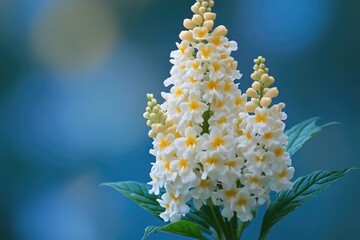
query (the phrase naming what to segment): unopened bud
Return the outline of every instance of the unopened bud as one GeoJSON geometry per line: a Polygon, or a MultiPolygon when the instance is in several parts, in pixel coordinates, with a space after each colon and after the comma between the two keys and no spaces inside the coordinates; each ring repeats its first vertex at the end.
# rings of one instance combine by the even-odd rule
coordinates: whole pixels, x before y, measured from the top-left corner
{"type": "Polygon", "coordinates": [[[194,15],[193,16],[191,20],[194,21],[192,22],[199,26],[203,23],[203,19],[201,15],[197,14],[196,14],[194,15]]]}
{"type": "Polygon", "coordinates": [[[146,122],[147,126],[151,126],[152,125],[152,121],[150,120],[149,120],[146,122]]]}
{"type": "Polygon", "coordinates": [[[264,82],[264,83],[269,81],[269,77],[268,74],[265,74],[261,75],[261,81],[264,82]]]}
{"type": "Polygon", "coordinates": [[[152,105],[156,105],[157,104],[157,100],[156,99],[152,99],[151,101],[152,105]]]}
{"type": "Polygon", "coordinates": [[[202,2],[202,6],[204,7],[208,7],[209,3],[207,1],[203,1],[205,2],[202,2]]]}
{"type": "Polygon", "coordinates": [[[214,1],[209,1],[209,6],[211,9],[214,5],[214,1]]]}
{"type": "Polygon", "coordinates": [[[248,90],[247,88],[246,95],[252,98],[259,98],[259,96],[256,91],[252,88],[249,88],[248,90]]]}
{"type": "Polygon", "coordinates": [[[273,98],[278,96],[279,92],[277,88],[275,87],[274,87],[270,89],[264,94],[264,98],[265,97],[273,98]]]}
{"type": "Polygon", "coordinates": [[[213,28],[214,24],[214,21],[210,20],[206,20],[205,22],[204,20],[203,26],[207,28],[209,31],[213,28]]]}
{"type": "Polygon", "coordinates": [[[150,107],[146,107],[146,112],[151,112],[151,108],[150,107]]]}
{"type": "Polygon", "coordinates": [[[254,83],[253,81],[252,87],[254,90],[259,91],[261,87],[261,83],[257,81],[255,81],[254,83]]]}
{"type": "Polygon", "coordinates": [[[275,81],[274,77],[270,76],[269,78],[268,85],[272,85],[275,81]]]}
{"type": "Polygon", "coordinates": [[[260,103],[263,107],[267,107],[271,104],[272,100],[271,98],[267,97],[263,97],[260,102],[260,103]]]}
{"type": "Polygon", "coordinates": [[[213,36],[226,36],[226,35],[228,31],[225,26],[221,25],[217,27],[216,27],[212,33],[213,36]]]}
{"type": "Polygon", "coordinates": [[[150,113],[150,120],[154,122],[156,119],[157,115],[154,113],[150,113]]]}
{"type": "Polygon", "coordinates": [[[199,13],[199,6],[198,6],[195,4],[191,7],[191,11],[196,14],[199,13]]]}
{"type": "Polygon", "coordinates": [[[258,75],[257,76],[256,72],[255,72],[250,75],[250,76],[252,80],[257,81],[259,80],[258,75]]]}
{"type": "Polygon", "coordinates": [[[265,64],[261,63],[259,66],[259,68],[264,69],[265,69],[265,64]]]}
{"type": "Polygon", "coordinates": [[[194,28],[195,26],[196,28],[196,24],[190,19],[185,19],[183,23],[183,25],[185,28],[190,30],[194,28]]]}
{"type": "Polygon", "coordinates": [[[200,7],[199,10],[199,14],[203,15],[206,11],[206,7],[200,7]]]}
{"type": "Polygon", "coordinates": [[[256,73],[258,76],[262,76],[264,74],[264,70],[262,69],[260,69],[256,71],[256,73]]]}
{"type": "Polygon", "coordinates": [[[149,112],[145,112],[143,115],[143,116],[145,119],[149,119],[150,115],[150,113],[149,112]]]}
{"type": "Polygon", "coordinates": [[[192,42],[194,41],[193,34],[191,32],[187,31],[181,31],[179,35],[179,38],[184,41],[192,42]]]}
{"type": "Polygon", "coordinates": [[[245,110],[250,113],[255,112],[255,109],[259,106],[252,102],[247,102],[245,105],[245,110]]]}
{"type": "Polygon", "coordinates": [[[148,136],[151,138],[156,138],[156,133],[152,130],[151,129],[148,133],[148,136]]]}
{"type": "Polygon", "coordinates": [[[204,20],[215,20],[216,18],[216,14],[215,13],[207,12],[206,12],[203,17],[204,17],[204,20]]]}

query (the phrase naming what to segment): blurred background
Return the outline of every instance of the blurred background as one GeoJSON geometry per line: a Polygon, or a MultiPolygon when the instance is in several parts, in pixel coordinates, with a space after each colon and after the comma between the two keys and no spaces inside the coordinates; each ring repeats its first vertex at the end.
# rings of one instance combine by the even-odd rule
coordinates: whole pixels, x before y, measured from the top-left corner
{"type": "MultiPolygon", "coordinates": [[[[98,186],[103,182],[131,180],[149,182],[148,174],[153,157],[148,154],[151,144],[142,114],[146,104],[146,92],[153,92],[160,100],[160,92],[165,90],[162,82],[170,75],[169,53],[174,49],[184,18],[191,17],[190,7],[195,0],[172,1],[164,0],[0,0],[0,240],[89,240],[140,239],[146,225],[161,225],[161,222],[112,189],[98,186]]],[[[216,23],[226,25],[229,30],[228,36],[239,43],[239,49],[234,55],[244,76],[240,86],[243,91],[251,84],[249,76],[252,71],[253,59],[259,55],[265,56],[280,92],[277,101],[285,101],[288,127],[314,116],[322,116],[321,122],[337,121],[343,123],[324,130],[293,157],[297,177],[319,169],[333,169],[356,166],[360,167],[357,149],[360,142],[359,50],[360,34],[359,0],[326,0],[218,0],[214,9],[218,16],[216,23]]],[[[353,172],[276,225],[269,235],[269,239],[357,239],[360,208],[360,173],[353,172]]],[[[253,222],[245,234],[245,239],[256,239],[260,225],[260,218],[253,222]]],[[[156,234],[148,239],[184,239],[165,234],[156,234]]]]}

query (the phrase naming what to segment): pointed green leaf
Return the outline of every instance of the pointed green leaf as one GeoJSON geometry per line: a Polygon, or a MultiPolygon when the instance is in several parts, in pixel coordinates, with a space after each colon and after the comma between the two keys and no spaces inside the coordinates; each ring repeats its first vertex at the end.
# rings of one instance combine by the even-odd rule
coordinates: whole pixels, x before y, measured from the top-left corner
{"type": "Polygon", "coordinates": [[[264,240],[273,225],[302,204],[328,187],[339,178],[343,176],[347,173],[353,169],[341,169],[343,170],[327,171],[321,170],[299,178],[295,181],[292,189],[286,191],[280,192],[277,196],[271,203],[267,209],[263,218],[259,240],[264,240]]]}
{"type": "Polygon", "coordinates": [[[303,145],[305,143],[317,133],[326,127],[331,126],[329,125],[337,124],[336,122],[332,122],[321,126],[317,126],[316,123],[319,119],[320,118],[316,117],[304,121],[296,125],[290,129],[285,132],[285,133],[288,137],[288,141],[287,150],[291,156],[300,149],[303,145]]]}
{"type": "Polygon", "coordinates": [[[159,204],[159,203],[155,200],[159,198],[158,196],[150,194],[149,193],[150,186],[149,185],[136,182],[132,181],[127,181],[127,182],[105,183],[101,185],[104,186],[108,186],[113,188],[121,193],[125,196],[132,200],[136,203],[141,207],[152,214],[160,218],[159,216],[164,210],[159,204]]]}
{"type": "MultiPolygon", "coordinates": [[[[132,181],[128,181],[126,182],[105,183],[101,186],[108,186],[113,188],[121,193],[125,196],[132,200],[145,210],[159,218],[160,218],[159,214],[165,210],[159,204],[156,199],[161,198],[162,192],[158,197],[157,195],[149,194],[150,186],[146,184],[141,183],[132,181]]],[[[202,231],[208,234],[212,234],[208,222],[205,215],[201,212],[196,211],[193,206],[190,205],[191,211],[182,218],[183,220],[187,220],[197,224],[202,231]]]]}
{"type": "Polygon", "coordinates": [[[163,232],[171,233],[188,237],[196,239],[205,240],[207,239],[202,235],[200,230],[198,226],[195,224],[189,221],[184,220],[180,220],[180,221],[173,223],[171,223],[165,226],[160,227],[150,226],[145,229],[145,232],[143,237],[142,240],[146,239],[149,235],[154,234],[160,231],[163,232]]]}

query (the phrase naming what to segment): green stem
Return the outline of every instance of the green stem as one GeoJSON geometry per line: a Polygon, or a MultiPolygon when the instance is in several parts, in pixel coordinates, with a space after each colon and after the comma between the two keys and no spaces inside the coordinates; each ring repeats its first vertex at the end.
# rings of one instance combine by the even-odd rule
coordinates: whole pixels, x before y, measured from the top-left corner
{"type": "Polygon", "coordinates": [[[236,213],[232,218],[230,222],[231,230],[231,235],[233,236],[233,240],[238,240],[237,235],[237,231],[238,219],[236,215],[236,213]]]}
{"type": "Polygon", "coordinates": [[[210,199],[208,199],[207,204],[208,205],[210,210],[213,217],[214,223],[216,224],[212,225],[218,236],[218,239],[220,240],[224,240],[224,236],[222,231],[222,227],[218,221],[218,220],[215,213],[214,208],[215,207],[210,199]]]}
{"type": "Polygon", "coordinates": [[[241,239],[242,234],[244,230],[248,224],[248,222],[242,222],[238,225],[236,235],[236,239],[241,239]]]}
{"type": "Polygon", "coordinates": [[[231,233],[231,228],[229,222],[226,222],[229,224],[226,224],[224,219],[221,214],[220,211],[219,207],[214,207],[213,210],[214,210],[214,214],[221,227],[223,231],[224,236],[225,234],[225,239],[228,240],[232,240],[233,238],[232,234],[231,233]]]}

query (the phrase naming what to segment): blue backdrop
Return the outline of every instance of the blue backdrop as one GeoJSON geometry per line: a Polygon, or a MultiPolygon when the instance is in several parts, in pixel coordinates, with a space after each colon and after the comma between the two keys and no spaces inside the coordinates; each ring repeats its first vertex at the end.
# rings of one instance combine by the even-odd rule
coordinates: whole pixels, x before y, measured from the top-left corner
{"type": "MultiPolygon", "coordinates": [[[[173,1],[161,0],[50,0],[0,0],[0,206],[0,239],[33,240],[67,240],[140,239],[146,225],[161,225],[162,223],[113,190],[97,186],[103,182],[130,180],[148,182],[151,158],[148,152],[152,141],[147,138],[147,128],[142,117],[146,103],[146,92],[153,92],[159,98],[170,69],[169,54],[174,49],[184,18],[191,16],[190,7],[194,0],[173,1]]],[[[359,167],[360,122],[359,67],[360,18],[358,12],[360,2],[355,0],[266,0],[215,0],[215,11],[218,15],[216,23],[226,25],[229,30],[228,36],[240,45],[234,57],[239,61],[239,68],[243,75],[240,86],[243,91],[251,84],[252,59],[260,55],[265,56],[280,92],[277,100],[286,102],[287,127],[314,116],[322,116],[322,122],[337,121],[343,123],[324,130],[294,156],[295,178],[319,169],[334,169],[355,166],[359,167]]],[[[358,216],[360,212],[360,173],[353,172],[277,224],[269,235],[269,239],[356,239],[358,235],[358,216]]],[[[245,234],[245,239],[256,239],[260,224],[260,218],[254,221],[245,234]]],[[[148,239],[184,239],[160,233],[148,239]]]]}

